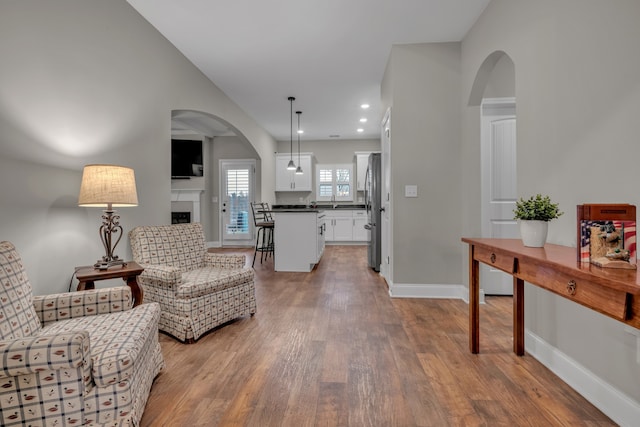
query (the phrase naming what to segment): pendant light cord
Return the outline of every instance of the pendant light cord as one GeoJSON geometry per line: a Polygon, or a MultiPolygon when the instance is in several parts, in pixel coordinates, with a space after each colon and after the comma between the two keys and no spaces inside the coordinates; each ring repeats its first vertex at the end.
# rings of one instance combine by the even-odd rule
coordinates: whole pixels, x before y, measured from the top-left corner
{"type": "Polygon", "coordinates": [[[297,133],[298,153],[298,164],[300,168],[300,115],[303,113],[300,111],[296,111],[297,117],[297,133]]]}
{"type": "Polygon", "coordinates": [[[290,102],[290,159],[292,163],[293,161],[293,151],[292,153],[293,147],[293,102],[295,99],[295,97],[289,97],[288,99],[290,102]]]}

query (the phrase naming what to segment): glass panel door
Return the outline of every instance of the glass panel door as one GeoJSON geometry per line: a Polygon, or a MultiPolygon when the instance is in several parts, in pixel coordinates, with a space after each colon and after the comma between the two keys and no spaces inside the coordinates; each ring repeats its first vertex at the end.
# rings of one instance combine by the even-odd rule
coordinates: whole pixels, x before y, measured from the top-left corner
{"type": "Polygon", "coordinates": [[[250,203],[253,200],[254,174],[255,169],[253,161],[221,161],[221,210],[222,232],[222,245],[229,244],[237,244],[243,240],[252,241],[253,225],[251,214],[250,203]]]}

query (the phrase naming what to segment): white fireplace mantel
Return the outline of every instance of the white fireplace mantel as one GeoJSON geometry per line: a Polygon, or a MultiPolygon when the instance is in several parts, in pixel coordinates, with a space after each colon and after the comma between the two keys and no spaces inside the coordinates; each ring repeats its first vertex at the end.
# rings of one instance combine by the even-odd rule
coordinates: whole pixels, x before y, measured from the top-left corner
{"type": "Polygon", "coordinates": [[[193,213],[192,222],[200,222],[200,213],[201,195],[205,190],[197,190],[182,189],[178,190],[171,190],[171,202],[191,202],[193,205],[193,213]]]}

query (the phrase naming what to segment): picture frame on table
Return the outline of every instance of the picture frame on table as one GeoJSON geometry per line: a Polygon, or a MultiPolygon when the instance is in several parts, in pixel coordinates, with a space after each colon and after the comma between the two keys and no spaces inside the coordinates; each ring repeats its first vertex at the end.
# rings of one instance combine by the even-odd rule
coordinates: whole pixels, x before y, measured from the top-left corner
{"type": "Polygon", "coordinates": [[[584,204],[577,206],[577,241],[578,247],[577,256],[578,262],[592,264],[600,267],[609,268],[637,269],[636,224],[636,206],[628,204],[584,204]]]}

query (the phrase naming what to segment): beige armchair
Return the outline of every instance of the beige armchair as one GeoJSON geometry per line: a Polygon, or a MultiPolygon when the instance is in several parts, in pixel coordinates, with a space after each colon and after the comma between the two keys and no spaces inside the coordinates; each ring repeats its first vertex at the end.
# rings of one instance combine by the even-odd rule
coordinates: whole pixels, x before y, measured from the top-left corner
{"type": "Polygon", "coordinates": [[[0,426],[79,426],[83,425],[136,426],[141,419],[154,378],[164,365],[158,338],[159,305],[152,303],[132,308],[131,290],[125,286],[112,288],[34,297],[20,256],[12,243],[0,241],[0,426]]]}
{"type": "Polygon", "coordinates": [[[146,269],[138,278],[138,282],[143,289],[145,301],[154,301],[160,304],[162,313],[159,325],[160,330],[165,332],[184,342],[192,342],[211,329],[241,316],[252,315],[256,313],[254,270],[245,267],[245,256],[208,253],[205,247],[203,230],[200,223],[190,223],[156,226],[139,226],[128,232],[134,260],[146,269]]]}

